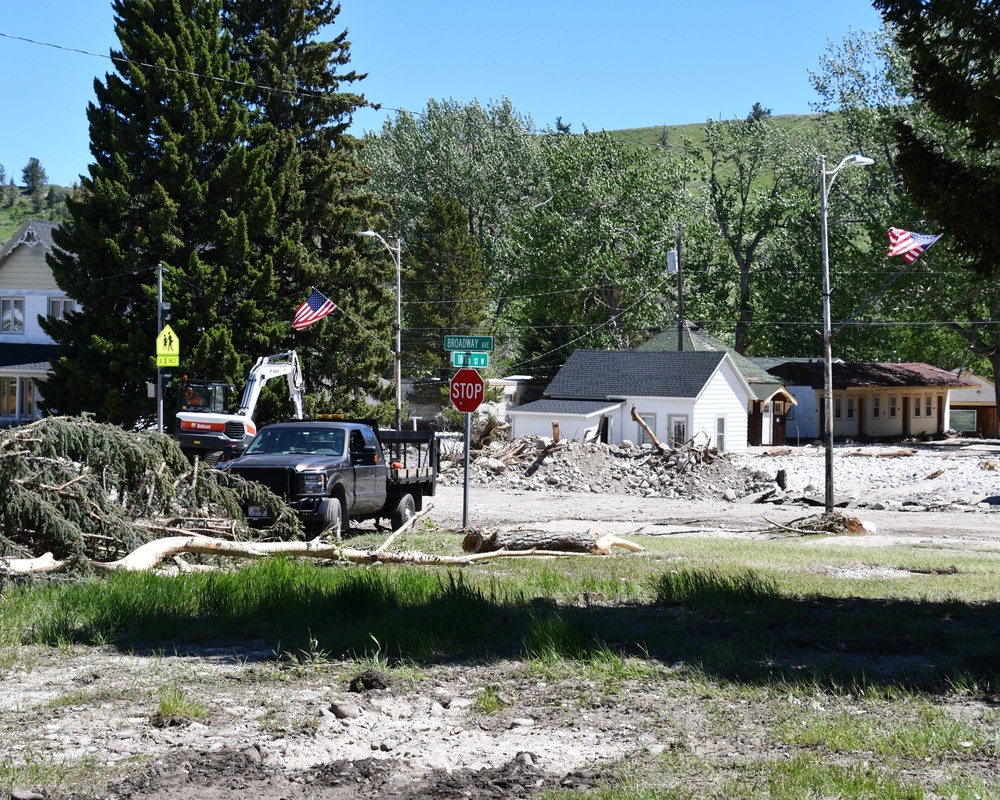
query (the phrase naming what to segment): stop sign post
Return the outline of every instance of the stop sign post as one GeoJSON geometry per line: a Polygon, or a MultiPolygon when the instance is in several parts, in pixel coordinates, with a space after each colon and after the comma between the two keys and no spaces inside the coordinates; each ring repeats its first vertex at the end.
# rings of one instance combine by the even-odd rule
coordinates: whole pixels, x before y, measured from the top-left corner
{"type": "Polygon", "coordinates": [[[475,411],[484,399],[485,391],[485,382],[477,370],[470,368],[461,368],[453,377],[450,382],[450,396],[453,404],[458,411],[465,413],[464,441],[464,465],[465,469],[463,507],[463,528],[468,528],[469,488],[469,471],[471,428],[471,413],[475,411]]]}
{"type": "Polygon", "coordinates": [[[450,396],[453,404],[458,411],[468,413],[476,411],[483,400],[485,395],[485,382],[477,370],[470,368],[461,368],[453,377],[450,382],[450,396]]]}

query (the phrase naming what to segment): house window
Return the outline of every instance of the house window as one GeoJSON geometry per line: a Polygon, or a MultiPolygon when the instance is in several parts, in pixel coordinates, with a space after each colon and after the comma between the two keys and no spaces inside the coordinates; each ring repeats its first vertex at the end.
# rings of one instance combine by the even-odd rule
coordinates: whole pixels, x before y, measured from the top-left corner
{"type": "Polygon", "coordinates": [[[688,440],[687,428],[688,426],[688,420],[686,416],[677,416],[671,415],[668,420],[670,435],[670,447],[675,448],[683,446],[688,440]]]}
{"type": "Polygon", "coordinates": [[[30,419],[34,417],[34,385],[33,380],[29,378],[25,378],[22,382],[21,386],[22,390],[21,401],[20,415],[22,419],[30,419]]]}
{"type": "Polygon", "coordinates": [[[14,417],[16,405],[16,392],[17,378],[4,377],[0,379],[0,417],[14,417]]]}
{"type": "Polygon", "coordinates": [[[842,418],[842,398],[836,397],[834,400],[834,413],[833,415],[835,420],[838,420],[842,418]]]}
{"type": "MultiPolygon", "coordinates": [[[[655,434],[656,430],[656,414],[640,414],[639,416],[649,429],[651,431],[655,434]]],[[[639,430],[638,437],[638,442],[639,446],[647,444],[652,445],[652,441],[642,426],[638,426],[639,430]]]]}
{"type": "Polygon", "coordinates": [[[897,399],[896,395],[889,395],[889,418],[894,420],[897,416],[897,399]]]}
{"type": "Polygon", "coordinates": [[[719,453],[726,453],[726,417],[716,417],[716,446],[719,453]]]}
{"type": "Polygon", "coordinates": [[[49,310],[48,315],[50,318],[60,320],[65,319],[67,313],[75,310],[75,301],[71,299],[61,298],[49,298],[49,310]]]}
{"type": "Polygon", "coordinates": [[[0,299],[0,332],[5,333],[24,333],[24,298],[5,297],[0,299]]]}
{"type": "Polygon", "coordinates": [[[872,418],[876,419],[880,418],[880,398],[878,395],[874,395],[871,400],[871,410],[872,418]]]}
{"type": "Polygon", "coordinates": [[[914,417],[921,417],[921,395],[915,395],[913,399],[914,417]]]}
{"type": "Polygon", "coordinates": [[[855,409],[856,399],[853,397],[847,397],[847,419],[851,420],[855,419],[855,409]]]}
{"type": "Polygon", "coordinates": [[[925,396],[925,416],[928,418],[932,416],[932,395],[929,394],[925,396]]]}

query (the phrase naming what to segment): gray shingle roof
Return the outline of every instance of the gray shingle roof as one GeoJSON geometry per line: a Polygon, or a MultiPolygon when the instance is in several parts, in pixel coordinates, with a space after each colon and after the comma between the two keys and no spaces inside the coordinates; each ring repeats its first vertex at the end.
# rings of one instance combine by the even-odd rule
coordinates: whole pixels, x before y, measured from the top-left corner
{"type": "Polygon", "coordinates": [[[593,401],[589,400],[576,400],[542,399],[510,409],[518,413],[533,413],[589,416],[614,409],[621,403],[610,403],[606,400],[593,401]]]}
{"type": "Polygon", "coordinates": [[[545,390],[546,397],[562,399],[595,400],[613,397],[634,396],[695,398],[726,356],[719,352],[663,352],[575,350],[545,390]]]}
{"type": "Polygon", "coordinates": [[[22,225],[0,249],[0,263],[4,260],[14,248],[21,244],[30,246],[41,245],[47,250],[52,251],[55,247],[52,237],[52,230],[57,227],[59,223],[51,221],[28,219],[22,225]]]}
{"type": "MultiPolygon", "coordinates": [[[[767,400],[784,387],[782,382],[754,361],[740,354],[695,324],[685,321],[684,328],[684,350],[722,352],[728,353],[733,362],[750,386],[757,400],[767,400]]],[[[674,328],[662,332],[638,347],[638,351],[678,351],[678,330],[674,328]]]]}

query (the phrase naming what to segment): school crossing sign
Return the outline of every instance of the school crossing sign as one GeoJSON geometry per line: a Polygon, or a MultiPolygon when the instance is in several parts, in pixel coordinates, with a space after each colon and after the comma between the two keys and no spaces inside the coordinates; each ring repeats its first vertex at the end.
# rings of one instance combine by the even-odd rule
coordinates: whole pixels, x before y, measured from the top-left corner
{"type": "Polygon", "coordinates": [[[179,366],[179,339],[175,333],[169,325],[165,325],[157,337],[156,342],[156,353],[157,367],[175,367],[179,366]]]}

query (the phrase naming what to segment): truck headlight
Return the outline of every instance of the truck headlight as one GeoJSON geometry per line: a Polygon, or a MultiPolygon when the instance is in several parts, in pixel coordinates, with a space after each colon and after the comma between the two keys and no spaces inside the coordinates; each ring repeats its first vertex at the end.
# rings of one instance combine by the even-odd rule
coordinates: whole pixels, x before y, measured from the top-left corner
{"type": "Polygon", "coordinates": [[[326,475],[321,473],[305,474],[302,476],[303,486],[303,492],[306,494],[325,494],[326,475]]]}

